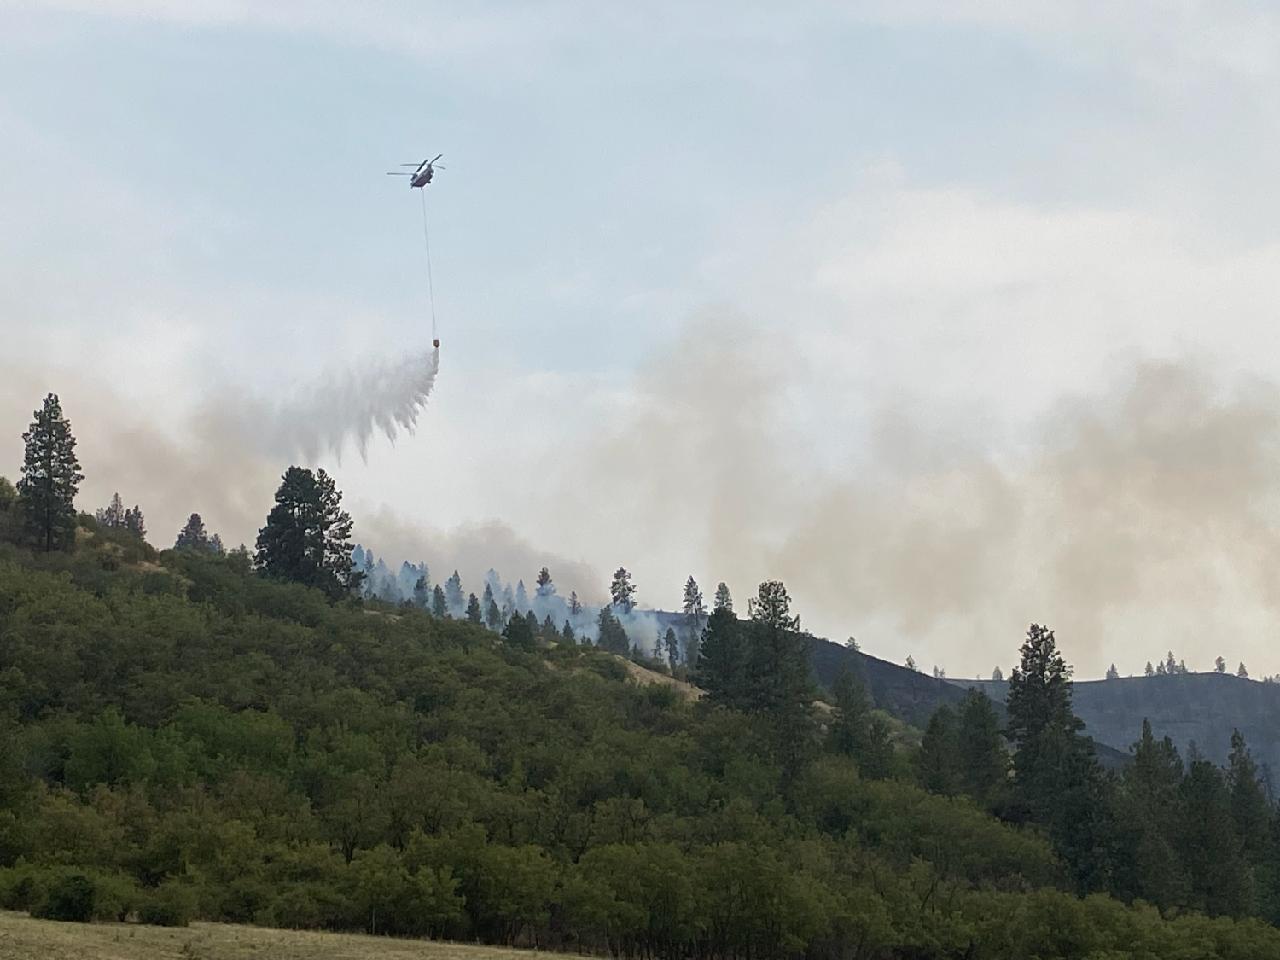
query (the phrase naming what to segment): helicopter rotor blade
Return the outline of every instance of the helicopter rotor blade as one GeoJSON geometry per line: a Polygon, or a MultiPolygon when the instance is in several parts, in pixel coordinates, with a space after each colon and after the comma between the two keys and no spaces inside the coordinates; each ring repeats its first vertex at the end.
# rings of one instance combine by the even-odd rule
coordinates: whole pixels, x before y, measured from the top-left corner
{"type": "Polygon", "coordinates": [[[386,172],[386,175],[397,176],[413,176],[414,174],[406,172],[400,172],[386,172]]]}
{"type": "Polygon", "coordinates": [[[441,153],[436,155],[432,160],[426,162],[433,164],[440,159],[444,155],[441,153]]]}

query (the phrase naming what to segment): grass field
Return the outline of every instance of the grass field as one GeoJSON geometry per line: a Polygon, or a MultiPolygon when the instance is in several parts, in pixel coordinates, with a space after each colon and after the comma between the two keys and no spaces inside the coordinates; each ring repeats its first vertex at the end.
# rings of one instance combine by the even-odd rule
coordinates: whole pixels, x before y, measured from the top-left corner
{"type": "Polygon", "coordinates": [[[305,960],[514,960],[535,960],[552,954],[467,945],[352,935],[287,931],[241,926],[196,923],[183,930],[130,924],[82,924],[35,920],[22,913],[0,912],[0,960],[177,960],[305,960]]]}

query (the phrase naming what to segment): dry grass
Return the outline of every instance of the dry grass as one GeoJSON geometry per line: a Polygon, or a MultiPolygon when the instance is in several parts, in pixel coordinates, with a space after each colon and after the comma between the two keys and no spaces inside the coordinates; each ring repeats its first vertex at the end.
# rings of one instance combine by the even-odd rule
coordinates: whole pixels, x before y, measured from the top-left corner
{"type": "Polygon", "coordinates": [[[563,960],[563,955],[459,944],[352,935],[275,930],[234,925],[197,923],[183,930],[130,924],[82,924],[35,920],[21,913],[0,912],[0,960],[215,960],[399,960],[532,960],[555,956],[563,960]]]}
{"type": "Polygon", "coordinates": [[[695,701],[703,696],[703,691],[689,683],[677,679],[666,674],[651,670],[625,658],[617,657],[625,666],[631,678],[640,685],[646,685],[657,684],[671,687],[677,690],[686,700],[695,701]]]}

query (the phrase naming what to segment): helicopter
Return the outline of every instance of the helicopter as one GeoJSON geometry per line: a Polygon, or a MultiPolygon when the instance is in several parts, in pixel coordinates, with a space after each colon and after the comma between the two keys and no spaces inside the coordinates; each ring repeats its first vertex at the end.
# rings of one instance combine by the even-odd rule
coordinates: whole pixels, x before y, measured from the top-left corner
{"type": "Polygon", "coordinates": [[[441,165],[437,167],[436,163],[443,154],[439,154],[430,160],[425,160],[420,163],[411,163],[401,164],[401,166],[416,168],[412,173],[400,171],[387,172],[387,175],[411,177],[409,188],[423,188],[432,181],[436,169],[446,169],[441,165]]]}

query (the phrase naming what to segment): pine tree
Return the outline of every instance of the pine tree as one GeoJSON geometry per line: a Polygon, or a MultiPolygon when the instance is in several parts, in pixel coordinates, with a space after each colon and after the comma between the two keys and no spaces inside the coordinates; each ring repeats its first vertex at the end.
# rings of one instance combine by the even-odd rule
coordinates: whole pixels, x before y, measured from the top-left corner
{"type": "Polygon", "coordinates": [[[1237,678],[1248,679],[1249,674],[1243,662],[1240,662],[1236,674],[1237,678]]]}
{"type": "Polygon", "coordinates": [[[679,661],[679,646],[677,637],[673,628],[667,627],[663,641],[669,666],[674,670],[679,661]]]}
{"type": "Polygon", "coordinates": [[[100,525],[115,529],[124,527],[126,511],[119,493],[115,492],[108,506],[96,511],[95,518],[100,525]]]}
{"type": "Polygon", "coordinates": [[[541,599],[546,600],[552,597],[556,591],[548,567],[545,566],[540,569],[536,582],[535,595],[541,599]]]}
{"type": "Polygon", "coordinates": [[[944,704],[934,711],[923,734],[918,761],[921,787],[931,792],[951,796],[960,792],[961,776],[958,752],[958,735],[955,711],[948,705],[944,704]]]}
{"type": "Polygon", "coordinates": [[[431,609],[433,616],[439,619],[446,619],[450,618],[449,608],[444,589],[437,583],[432,592],[432,605],[431,609]]]}
{"type": "Polygon", "coordinates": [[[634,607],[634,600],[636,588],[632,581],[631,575],[624,567],[619,567],[614,574],[610,589],[611,601],[613,606],[621,610],[625,614],[630,614],[634,607]]]}
{"type": "Polygon", "coordinates": [[[223,542],[219,534],[215,533],[209,539],[208,548],[210,552],[217,556],[224,556],[226,552],[223,542]]]}
{"type": "Polygon", "coordinates": [[[205,525],[199,513],[192,513],[186,523],[177,536],[173,549],[178,550],[186,549],[204,551],[209,550],[209,540],[205,525]]]}
{"type": "Polygon", "coordinates": [[[536,638],[539,634],[539,622],[533,610],[529,609],[526,613],[525,618],[531,634],[536,638]]]}
{"type": "Polygon", "coordinates": [[[828,742],[833,751],[854,759],[862,776],[869,779],[880,779],[888,776],[892,768],[893,750],[885,723],[872,713],[870,700],[864,684],[854,672],[844,667],[837,676],[832,686],[833,708],[828,728],[828,742]]]}
{"type": "Polygon", "coordinates": [[[717,586],[714,597],[713,608],[715,610],[724,609],[733,612],[733,603],[729,588],[725,582],[720,582],[717,586]]]}
{"type": "Polygon", "coordinates": [[[523,611],[529,609],[529,600],[526,588],[521,578],[518,582],[514,597],[515,609],[518,611],[523,611]]]}
{"type": "Polygon", "coordinates": [[[1004,682],[1004,675],[1002,669],[997,665],[993,670],[991,676],[992,681],[997,682],[1004,682]]]}
{"type": "Polygon", "coordinates": [[[576,617],[582,613],[582,605],[575,591],[571,591],[568,607],[568,612],[572,617],[576,617]]]}
{"type": "Polygon", "coordinates": [[[751,710],[767,718],[773,729],[776,750],[788,777],[794,774],[807,744],[813,695],[810,678],[810,639],[800,631],[800,618],[790,612],[790,598],[782,581],[765,581],[759,585],[757,596],[750,605],[752,618],[747,630],[748,650],[746,675],[746,698],[751,710]]]}
{"type": "Polygon", "coordinates": [[[541,636],[549,642],[559,639],[559,633],[553,622],[551,615],[547,614],[544,618],[541,627],[541,636]]]}
{"type": "Polygon", "coordinates": [[[1176,660],[1172,651],[1168,651],[1164,665],[1165,669],[1165,674],[1170,676],[1175,675],[1178,671],[1178,665],[1176,660]]]}
{"type": "Polygon", "coordinates": [[[625,656],[630,653],[630,642],[625,630],[614,615],[609,605],[603,605],[600,610],[597,620],[598,633],[597,638],[597,644],[604,650],[625,656]]]}
{"type": "Polygon", "coordinates": [[[1118,679],[1119,675],[1118,671],[1114,663],[1112,663],[1106,672],[1106,679],[1111,680],[1118,679]]]}
{"type": "Polygon", "coordinates": [[[904,663],[905,668],[913,672],[917,670],[917,665],[912,655],[908,655],[904,663]]]}
{"type": "Polygon", "coordinates": [[[482,611],[479,599],[473,592],[468,595],[466,607],[466,619],[470,622],[477,625],[482,624],[482,611]]]}
{"type": "Polygon", "coordinates": [[[413,600],[414,606],[421,610],[428,610],[430,606],[430,601],[431,593],[427,577],[425,574],[419,576],[414,585],[413,592],[413,600]]]}
{"type": "Polygon", "coordinates": [[[746,707],[744,686],[746,651],[743,626],[730,609],[719,608],[713,612],[703,633],[697,663],[693,664],[695,683],[706,692],[710,702],[741,709],[746,707]]]}
{"type": "Polygon", "coordinates": [[[145,539],[146,533],[145,521],[140,506],[136,505],[134,507],[125,511],[125,526],[132,534],[140,539],[145,539]]]}
{"type": "Polygon", "coordinates": [[[1240,916],[1248,906],[1252,896],[1250,875],[1232,817],[1232,799],[1221,771],[1207,760],[1193,759],[1180,789],[1182,820],[1176,834],[1180,859],[1186,870],[1190,888],[1189,907],[1212,915],[1240,916]]]}
{"type": "Polygon", "coordinates": [[[511,617],[502,634],[503,640],[509,645],[520,650],[531,651],[536,648],[536,639],[534,630],[525,616],[517,615],[511,617]]]}
{"type": "Polygon", "coordinates": [[[1144,672],[1146,677],[1151,677],[1155,676],[1155,670],[1151,662],[1149,660],[1146,664],[1144,672]]]}
{"type": "Polygon", "coordinates": [[[1130,893],[1164,908],[1184,905],[1188,895],[1187,878],[1180,864],[1175,847],[1182,817],[1182,797],[1180,789],[1183,778],[1183,764],[1171,739],[1155,740],[1149,720],[1144,718],[1140,740],[1132,746],[1133,761],[1124,771],[1124,796],[1130,810],[1128,829],[1132,836],[1128,853],[1132,876],[1130,893]]]}
{"type": "Polygon", "coordinates": [[[274,578],[291,580],[320,589],[333,600],[349,594],[361,581],[352,568],[351,518],[341,507],[341,494],[324,469],[312,470],[292,466],[286,471],[275,497],[275,504],[258,536],[255,563],[264,574],[274,578]]]}
{"type": "Polygon", "coordinates": [[[1227,769],[1227,784],[1230,795],[1231,812],[1236,832],[1248,860],[1255,865],[1261,863],[1270,847],[1270,832],[1271,810],[1259,778],[1257,767],[1239,729],[1233,731],[1227,769]]]}
{"type": "Polygon", "coordinates": [[[459,617],[463,616],[466,609],[466,601],[460,576],[456,569],[445,583],[445,595],[449,612],[452,616],[459,617]]]}
{"type": "Polygon", "coordinates": [[[1224,658],[1219,655],[1215,660],[1215,672],[1219,674],[1224,674],[1226,671],[1226,662],[1224,658]]]}
{"type": "Polygon", "coordinates": [[[996,804],[1007,783],[1009,764],[1002,738],[1000,721],[990,699],[978,690],[970,688],[960,705],[957,720],[957,756],[959,767],[959,789],[978,803],[990,807],[996,804]]]}
{"type": "Polygon", "coordinates": [[[700,641],[706,614],[702,593],[693,577],[689,576],[684,588],[682,611],[685,618],[687,635],[686,648],[691,658],[696,659],[697,655],[697,647],[700,641]]]}
{"type": "Polygon", "coordinates": [[[561,643],[567,646],[572,646],[576,645],[576,640],[575,633],[572,626],[568,620],[565,621],[561,631],[561,643]]]}
{"type": "Polygon", "coordinates": [[[494,599],[491,597],[485,609],[485,622],[488,627],[495,632],[500,632],[504,624],[504,619],[501,611],[494,599]]]}
{"type": "Polygon", "coordinates": [[[1053,631],[1032,623],[1022,648],[1020,666],[1014,670],[1009,683],[1007,731],[1015,745],[1013,782],[1017,801],[1028,818],[1047,826],[1057,850],[1070,867],[1079,893],[1105,889],[1112,866],[1109,857],[1110,810],[1105,781],[1098,767],[1091,741],[1082,735],[1083,724],[1072,711],[1070,669],[1058,651],[1053,631]]]}
{"type": "Polygon", "coordinates": [[[69,422],[63,415],[58,397],[50,392],[45,399],[41,409],[34,412],[34,419],[28,431],[22,435],[25,445],[24,461],[17,488],[23,513],[23,531],[33,544],[45,552],[74,549],[76,522],[74,499],[83,478],[75,452],[76,443],[69,422]]]}

